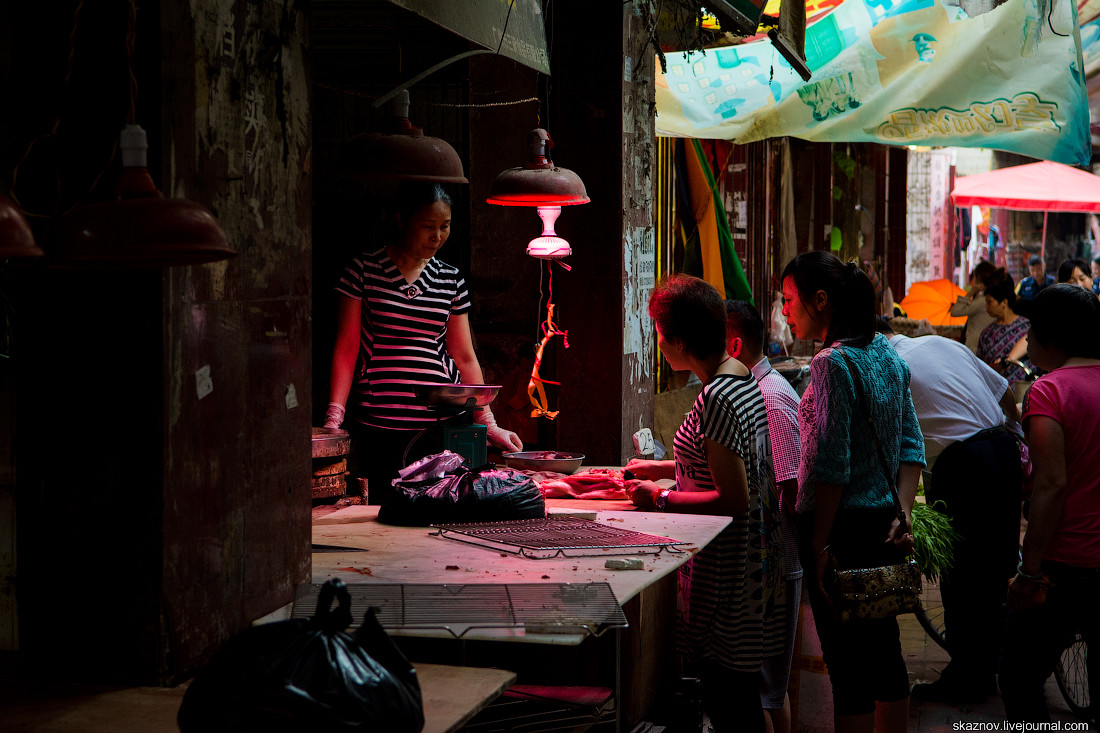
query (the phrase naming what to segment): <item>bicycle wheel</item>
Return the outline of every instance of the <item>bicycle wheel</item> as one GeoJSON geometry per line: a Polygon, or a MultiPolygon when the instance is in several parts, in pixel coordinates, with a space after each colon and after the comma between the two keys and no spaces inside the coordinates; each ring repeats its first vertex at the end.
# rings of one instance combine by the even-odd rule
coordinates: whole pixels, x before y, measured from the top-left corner
{"type": "Polygon", "coordinates": [[[942,648],[946,649],[944,609],[941,601],[938,583],[932,583],[925,579],[921,597],[921,608],[915,614],[917,620],[930,638],[942,648]]]}
{"type": "Polygon", "coordinates": [[[940,647],[946,649],[945,630],[943,619],[943,606],[938,604],[934,605],[922,602],[922,608],[915,613],[916,618],[929,637],[940,647]]]}
{"type": "Polygon", "coordinates": [[[1078,631],[1073,641],[1062,653],[1054,672],[1057,685],[1067,705],[1076,716],[1087,720],[1090,715],[1090,698],[1088,682],[1087,656],[1088,652],[1087,645],[1078,631]]]}

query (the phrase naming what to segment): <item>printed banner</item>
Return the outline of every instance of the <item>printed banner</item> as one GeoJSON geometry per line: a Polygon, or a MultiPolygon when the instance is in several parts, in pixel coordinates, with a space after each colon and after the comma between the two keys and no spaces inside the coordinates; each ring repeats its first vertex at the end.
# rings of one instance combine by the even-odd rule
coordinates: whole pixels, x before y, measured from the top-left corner
{"type": "Polygon", "coordinates": [[[666,54],[667,72],[656,69],[657,133],[663,136],[726,139],[740,143],[789,135],[813,141],[875,142],[898,145],[978,147],[998,149],[1073,165],[1087,165],[1091,155],[1088,106],[1076,3],[1071,0],[846,0],[806,28],[806,56],[813,77],[805,83],[767,40],[699,52],[666,54]]]}

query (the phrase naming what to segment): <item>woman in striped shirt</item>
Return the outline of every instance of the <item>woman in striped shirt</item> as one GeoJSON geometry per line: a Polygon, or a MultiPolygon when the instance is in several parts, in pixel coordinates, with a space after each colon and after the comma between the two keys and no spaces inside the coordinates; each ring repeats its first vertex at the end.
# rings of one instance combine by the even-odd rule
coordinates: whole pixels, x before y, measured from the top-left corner
{"type": "MultiPolygon", "coordinates": [[[[468,315],[472,303],[464,280],[457,269],[435,258],[450,234],[452,200],[440,186],[433,183],[409,183],[398,192],[396,218],[399,239],[379,249],[361,254],[346,268],[336,287],[339,296],[339,322],[331,369],[330,402],[324,427],[335,428],[345,423],[345,404],[350,408],[348,424],[360,473],[368,478],[371,503],[382,503],[400,467],[442,449],[441,420],[447,418],[418,400],[410,383],[420,382],[483,384],[484,377],[473,347],[468,315]]],[[[488,442],[507,450],[523,450],[519,436],[498,426],[488,406],[474,415],[477,422],[486,425],[488,442]]]]}
{"type": "Polygon", "coordinates": [[[703,383],[703,389],[674,439],[675,461],[631,461],[627,467],[640,479],[626,483],[631,501],[642,509],[732,517],[730,525],[680,569],[680,622],[677,629],[677,647],[701,678],[704,708],[715,731],[765,731],[760,694],[761,659],[782,652],[784,640],[783,586],[770,584],[765,562],[782,564],[782,544],[767,545],[763,527],[779,519],[761,516],[767,506],[779,507],[770,467],[770,447],[766,409],[762,394],[750,370],[725,352],[726,312],[722,296],[710,284],[688,275],[675,275],[652,292],[648,313],[655,320],[660,351],[674,370],[692,370],[703,383]],[[676,490],[661,487],[653,480],[675,478],[676,490]],[[770,492],[772,501],[762,501],[761,493],[770,492]]]}

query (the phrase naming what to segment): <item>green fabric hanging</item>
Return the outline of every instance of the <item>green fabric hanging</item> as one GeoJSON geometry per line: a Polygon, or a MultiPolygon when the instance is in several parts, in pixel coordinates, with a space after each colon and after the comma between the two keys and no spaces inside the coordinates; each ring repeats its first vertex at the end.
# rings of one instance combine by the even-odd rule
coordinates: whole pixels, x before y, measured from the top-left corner
{"type": "Polygon", "coordinates": [[[699,139],[692,139],[694,149],[711,189],[716,213],[721,212],[716,218],[717,222],[722,269],[725,286],[724,298],[743,300],[754,304],[751,288],[734,247],[732,235],[729,228],[728,221],[709,162],[704,153],[699,139]]]}

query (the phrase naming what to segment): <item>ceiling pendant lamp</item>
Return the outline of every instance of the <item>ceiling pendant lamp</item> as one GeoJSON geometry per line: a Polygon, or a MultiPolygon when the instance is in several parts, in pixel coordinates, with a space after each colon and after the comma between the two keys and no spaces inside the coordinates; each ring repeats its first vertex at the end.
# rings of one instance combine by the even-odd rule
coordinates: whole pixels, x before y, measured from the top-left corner
{"type": "Polygon", "coordinates": [[[114,200],[78,206],[60,219],[51,252],[58,266],[117,268],[160,267],[201,264],[222,260],[237,255],[211,212],[199,204],[186,200],[165,198],[153,181],[147,169],[147,137],[143,128],[130,123],[121,133],[122,171],[114,200]]]}
{"type": "Polygon", "coordinates": [[[555,233],[554,226],[563,206],[584,204],[590,201],[582,181],[578,175],[567,169],[555,166],[548,153],[554,144],[546,130],[538,128],[528,134],[529,160],[525,166],[508,169],[499,174],[491,188],[486,203],[509,206],[534,206],[543,224],[543,233],[528,243],[527,254],[542,259],[557,259],[573,254],[569,243],[555,233]]]}
{"type": "Polygon", "coordinates": [[[510,206],[564,206],[584,204],[590,201],[582,181],[578,175],[567,169],[557,167],[549,157],[549,151],[554,145],[547,131],[540,128],[529,132],[528,139],[529,160],[524,166],[508,169],[499,174],[491,187],[487,203],[510,206]]]}
{"type": "Polygon", "coordinates": [[[22,213],[11,200],[0,194],[0,259],[28,257],[40,257],[45,253],[35,244],[30,227],[22,213]]]}
{"type": "Polygon", "coordinates": [[[423,130],[410,123],[408,115],[410,100],[408,90],[402,89],[392,98],[383,131],[356,135],[347,144],[345,166],[354,172],[366,176],[392,180],[419,181],[445,183],[470,183],[464,174],[461,158],[453,147],[444,140],[424,135],[423,130]]]}

